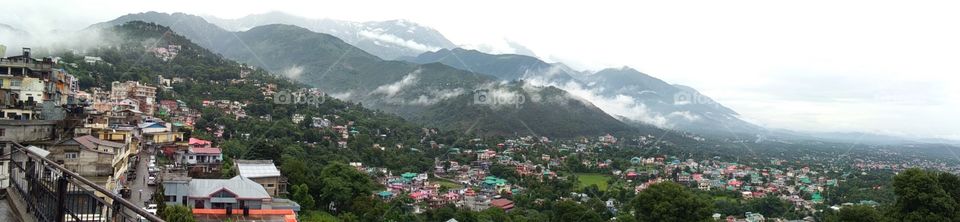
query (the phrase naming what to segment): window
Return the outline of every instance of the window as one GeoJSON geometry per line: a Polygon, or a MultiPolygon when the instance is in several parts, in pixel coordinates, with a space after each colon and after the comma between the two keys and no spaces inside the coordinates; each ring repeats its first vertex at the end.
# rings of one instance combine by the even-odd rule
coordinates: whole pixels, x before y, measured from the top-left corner
{"type": "Polygon", "coordinates": [[[11,84],[10,85],[14,87],[19,87],[21,84],[21,80],[16,79],[12,79],[14,80],[11,80],[11,84]]]}
{"type": "Polygon", "coordinates": [[[216,193],[211,197],[225,198],[229,198],[236,197],[236,196],[229,192],[225,191],[221,191],[216,193]]]}
{"type": "Polygon", "coordinates": [[[76,152],[66,152],[65,154],[65,158],[68,159],[77,159],[79,154],[76,152]]]}
{"type": "MultiPolygon", "coordinates": [[[[0,128],[0,137],[6,136],[5,135],[5,130],[4,128],[0,128]]],[[[2,116],[2,113],[0,113],[0,116],[2,116]]]]}
{"type": "Polygon", "coordinates": [[[272,188],[276,185],[272,184],[266,184],[266,187],[271,188],[272,188]]]}

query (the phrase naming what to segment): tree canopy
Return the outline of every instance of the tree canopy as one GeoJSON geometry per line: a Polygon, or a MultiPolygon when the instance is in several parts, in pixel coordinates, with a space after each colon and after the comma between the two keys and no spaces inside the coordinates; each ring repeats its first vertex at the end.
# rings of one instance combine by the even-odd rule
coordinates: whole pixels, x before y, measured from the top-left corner
{"type": "Polygon", "coordinates": [[[635,218],[639,221],[711,221],[712,207],[710,203],[704,199],[699,197],[684,187],[671,182],[662,182],[651,185],[646,189],[639,193],[635,199],[631,202],[632,209],[635,210],[635,218]]]}

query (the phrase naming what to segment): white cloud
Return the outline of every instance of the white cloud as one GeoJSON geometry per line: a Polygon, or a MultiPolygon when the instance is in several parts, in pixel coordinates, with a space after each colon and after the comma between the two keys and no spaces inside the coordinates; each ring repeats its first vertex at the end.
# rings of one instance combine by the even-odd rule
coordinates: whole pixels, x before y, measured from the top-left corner
{"type": "MultiPolygon", "coordinates": [[[[374,31],[364,30],[359,32],[359,36],[360,35],[364,37],[381,41],[413,49],[420,51],[434,51],[440,49],[439,47],[435,47],[422,44],[412,40],[405,39],[389,34],[374,31]]],[[[375,42],[376,43],[379,45],[379,43],[375,42]]]]}
{"type": "Polygon", "coordinates": [[[396,82],[379,86],[370,93],[373,94],[382,94],[388,97],[394,97],[395,95],[406,87],[410,86],[416,83],[418,79],[417,75],[422,71],[418,69],[413,72],[406,75],[400,80],[396,82]]]}
{"type": "Polygon", "coordinates": [[[303,73],[303,67],[298,65],[294,65],[284,70],[280,73],[284,76],[290,79],[298,80],[300,77],[303,73]]]}
{"type": "Polygon", "coordinates": [[[341,100],[351,100],[352,98],[353,92],[351,91],[346,91],[344,92],[334,93],[330,93],[329,96],[341,100]]]}
{"type": "MultiPolygon", "coordinates": [[[[533,80],[528,83],[535,85],[547,85],[556,87],[565,90],[575,99],[577,99],[587,104],[592,104],[610,115],[623,117],[631,120],[638,121],[665,128],[673,128],[674,124],[670,123],[670,119],[666,116],[649,110],[646,105],[632,97],[621,94],[613,97],[602,96],[599,88],[589,88],[575,82],[570,81],[562,84],[537,80],[533,80]]],[[[685,117],[683,114],[671,114],[671,116],[678,115],[685,117]]]]}
{"type": "Polygon", "coordinates": [[[461,95],[466,91],[461,88],[455,88],[457,89],[439,90],[432,91],[427,95],[420,95],[416,99],[409,101],[403,101],[402,103],[410,105],[431,105],[441,101],[461,95]]]}

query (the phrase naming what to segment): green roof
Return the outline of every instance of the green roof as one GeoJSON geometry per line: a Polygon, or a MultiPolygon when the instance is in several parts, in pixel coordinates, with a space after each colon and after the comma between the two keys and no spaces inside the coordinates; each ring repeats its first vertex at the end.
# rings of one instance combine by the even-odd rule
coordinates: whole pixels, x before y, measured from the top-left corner
{"type": "Polygon", "coordinates": [[[401,177],[405,178],[409,178],[413,179],[412,178],[417,176],[417,174],[415,173],[410,172],[406,172],[401,175],[401,177]]]}
{"type": "Polygon", "coordinates": [[[812,201],[817,202],[819,202],[823,200],[823,198],[820,193],[814,193],[812,196],[812,201]]]}

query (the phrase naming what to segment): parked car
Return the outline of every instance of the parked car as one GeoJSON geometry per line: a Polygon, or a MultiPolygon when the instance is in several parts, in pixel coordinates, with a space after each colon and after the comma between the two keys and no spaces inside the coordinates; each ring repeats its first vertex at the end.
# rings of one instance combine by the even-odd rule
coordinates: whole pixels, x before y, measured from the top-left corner
{"type": "Polygon", "coordinates": [[[148,212],[154,215],[156,215],[158,208],[157,204],[148,204],[144,209],[148,212]]]}
{"type": "Polygon", "coordinates": [[[152,176],[149,176],[147,180],[147,184],[151,186],[156,185],[156,177],[152,176]]]}

